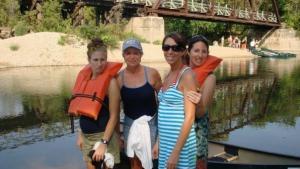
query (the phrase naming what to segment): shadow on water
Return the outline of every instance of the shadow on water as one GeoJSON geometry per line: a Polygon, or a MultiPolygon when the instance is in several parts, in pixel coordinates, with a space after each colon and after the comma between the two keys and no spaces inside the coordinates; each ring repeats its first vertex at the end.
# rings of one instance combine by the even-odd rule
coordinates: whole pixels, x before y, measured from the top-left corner
{"type": "MultiPolygon", "coordinates": [[[[80,151],[77,150],[75,144],[75,134],[71,134],[69,119],[65,112],[67,100],[70,96],[70,90],[79,69],[78,67],[58,68],[33,68],[5,70],[0,71],[0,77],[5,83],[0,83],[0,163],[5,168],[84,168],[80,151]],[[34,73],[30,76],[27,76],[29,82],[20,83],[26,80],[23,76],[17,76],[25,71],[34,73]],[[22,165],[14,163],[16,157],[21,159],[22,165]],[[35,72],[48,72],[41,75],[35,72]],[[37,160],[33,165],[32,161],[33,159],[37,160]],[[38,84],[34,83],[38,79],[38,84]],[[51,83],[48,87],[45,85],[51,83]],[[49,158],[43,158],[44,155],[49,158]]],[[[280,128],[283,124],[288,132],[295,132],[290,130],[293,126],[300,125],[300,119],[298,122],[296,117],[300,117],[300,66],[299,62],[294,62],[295,66],[286,73],[277,73],[276,65],[281,64],[281,62],[275,63],[269,60],[257,59],[252,60],[240,61],[225,61],[215,73],[217,77],[217,87],[214,98],[213,104],[209,110],[211,124],[210,128],[211,132],[210,138],[215,140],[230,141],[232,137],[231,133],[248,126],[255,126],[255,130],[267,128],[269,123],[276,122],[280,128]]],[[[163,78],[167,72],[167,67],[163,66],[162,68],[158,68],[163,78]]],[[[291,140],[300,140],[298,136],[294,138],[288,138],[287,141],[293,143],[291,140]]],[[[77,120],[74,127],[78,128],[78,122],[77,120]]],[[[299,144],[295,144],[291,146],[296,146],[299,144]]]]}

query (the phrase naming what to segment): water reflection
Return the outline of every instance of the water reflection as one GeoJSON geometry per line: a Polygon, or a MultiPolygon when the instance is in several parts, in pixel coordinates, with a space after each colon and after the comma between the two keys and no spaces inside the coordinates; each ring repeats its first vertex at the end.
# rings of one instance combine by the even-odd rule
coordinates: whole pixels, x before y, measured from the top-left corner
{"type": "Polygon", "coordinates": [[[57,137],[42,141],[42,140],[38,141],[33,144],[19,147],[14,149],[8,149],[0,151],[0,158],[1,168],[6,169],[22,169],[26,168],[31,169],[81,169],[85,168],[84,164],[82,160],[81,154],[74,144],[74,139],[75,141],[74,135],[66,135],[62,137],[57,137]]]}
{"type": "MultiPolygon", "coordinates": [[[[211,138],[231,142],[233,137],[235,141],[243,142],[242,135],[235,137],[230,135],[250,125],[257,127],[254,130],[262,130],[268,126],[269,122],[276,122],[276,126],[284,125],[289,128],[299,125],[300,122],[296,120],[300,115],[300,65],[299,60],[283,61],[275,61],[279,63],[274,65],[273,61],[262,59],[254,59],[252,60],[224,61],[216,72],[218,83],[212,107],[210,109],[211,131],[211,138]],[[280,64],[284,66],[276,66],[280,64]]],[[[68,144],[75,145],[75,135],[70,134],[69,117],[64,113],[67,106],[67,100],[70,96],[70,91],[80,67],[39,67],[37,68],[23,68],[0,70],[0,155],[0,163],[2,164],[7,158],[5,154],[10,151],[20,157],[19,148],[23,154],[40,144],[45,144],[49,141],[52,141],[52,147],[68,140],[68,144]],[[29,147],[27,151],[25,147],[29,147]]],[[[167,64],[163,63],[146,64],[158,68],[161,75],[165,77],[169,68],[167,64]]],[[[63,161],[68,163],[68,158],[61,157],[49,152],[52,161],[63,161]]],[[[79,150],[74,153],[67,153],[67,156],[76,156],[77,160],[77,166],[82,164],[79,150]]],[[[293,138],[286,138],[285,142],[293,144],[295,139],[300,142],[300,136],[293,136],[293,138]]],[[[51,163],[48,161],[38,165],[45,165],[39,168],[51,168],[51,163]]],[[[11,160],[6,168],[18,168],[11,160]]],[[[67,152],[75,152],[75,146],[68,146],[67,152]]],[[[33,158],[29,155],[28,157],[22,157],[24,162],[33,158]]],[[[283,131],[289,132],[289,130],[282,128],[283,131]]],[[[296,127],[297,133],[300,130],[296,127]]],[[[297,147],[295,143],[292,147],[297,147]]]]}
{"type": "MultiPolygon", "coordinates": [[[[287,73],[285,68],[279,67],[275,72],[282,70],[281,74],[276,73],[276,78],[278,79],[273,86],[265,76],[263,80],[265,83],[259,84],[260,81],[255,80],[259,85],[249,93],[251,98],[246,104],[247,110],[250,106],[250,111],[239,114],[241,106],[244,101],[247,97],[247,94],[243,94],[243,92],[236,92],[237,88],[228,90],[227,95],[227,99],[232,100],[236,100],[231,103],[220,97],[216,99],[217,101],[212,108],[211,119],[212,117],[211,137],[218,140],[224,141],[228,143],[251,148],[273,152],[293,155],[300,157],[300,137],[299,135],[300,129],[300,65],[298,61],[299,64],[291,63],[292,70],[287,73]],[[222,104],[218,99],[219,99],[225,103],[218,110],[218,104],[222,104]],[[214,122],[214,119],[220,119],[220,122],[214,122]],[[228,116],[228,111],[226,112],[227,109],[229,104],[229,119],[228,116]],[[249,114],[253,117],[248,118],[249,114]]],[[[263,59],[262,63],[271,63],[263,59]]],[[[247,80],[243,80],[245,83],[247,80]]]]}
{"type": "Polygon", "coordinates": [[[300,117],[300,64],[298,64],[290,73],[285,75],[285,76],[280,77],[280,79],[275,87],[275,89],[273,93],[272,94],[268,108],[268,115],[263,117],[259,121],[279,122],[288,126],[294,126],[296,123],[296,117],[300,117]]]}
{"type": "Polygon", "coordinates": [[[210,109],[210,124],[211,122],[210,130],[211,138],[219,137],[223,136],[224,138],[229,132],[242,127],[255,120],[265,115],[266,111],[270,98],[269,96],[273,89],[276,82],[276,79],[274,75],[269,75],[265,77],[253,77],[248,79],[225,82],[218,84],[216,90],[213,103],[210,109]]]}
{"type": "MultiPolygon", "coordinates": [[[[16,148],[22,145],[32,144],[40,141],[47,140],[57,137],[65,135],[70,132],[69,117],[65,114],[65,110],[67,105],[67,100],[69,97],[69,92],[62,92],[60,96],[36,95],[33,96],[25,94],[18,98],[21,98],[21,102],[11,102],[14,103],[18,103],[19,106],[22,107],[22,113],[17,114],[16,116],[11,116],[15,113],[3,113],[0,119],[0,126],[1,130],[0,137],[0,151],[4,149],[12,148],[16,148]]],[[[9,112],[8,110],[3,112],[9,112]]]]}
{"type": "Polygon", "coordinates": [[[0,119],[4,119],[6,117],[10,116],[14,117],[22,115],[24,110],[22,102],[22,98],[20,95],[16,95],[10,94],[0,93],[0,119]]]}
{"type": "Polygon", "coordinates": [[[0,93],[14,94],[18,94],[20,95],[24,94],[35,95],[47,95],[60,94],[64,87],[68,90],[73,86],[75,78],[80,69],[79,65],[78,67],[29,67],[17,68],[1,69],[0,72],[1,83],[0,84],[0,93]]]}
{"type": "Polygon", "coordinates": [[[220,79],[236,78],[243,77],[247,77],[255,75],[259,74],[258,73],[258,59],[252,59],[248,60],[229,60],[223,61],[217,71],[215,72],[219,80],[220,79]]]}

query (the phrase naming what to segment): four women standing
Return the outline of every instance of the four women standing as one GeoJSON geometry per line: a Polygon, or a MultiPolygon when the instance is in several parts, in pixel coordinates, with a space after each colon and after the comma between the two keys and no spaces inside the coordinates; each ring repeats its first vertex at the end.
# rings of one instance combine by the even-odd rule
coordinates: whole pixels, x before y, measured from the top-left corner
{"type": "MultiPolygon", "coordinates": [[[[110,106],[107,112],[102,114],[109,114],[104,127],[102,123],[91,126],[85,117],[81,117],[80,122],[83,133],[88,133],[94,127],[99,127],[103,126],[103,134],[98,136],[103,140],[92,159],[98,160],[102,159],[106,150],[107,143],[111,138],[118,119],[118,106],[120,95],[122,100],[124,113],[125,115],[123,129],[124,134],[125,150],[130,158],[131,168],[152,168],[152,158],[159,158],[159,168],[163,169],[182,168],[196,168],[196,156],[201,160],[197,162],[197,167],[202,166],[204,169],[206,165],[207,151],[208,117],[206,111],[207,105],[211,102],[215,85],[215,76],[211,73],[221,61],[216,57],[208,56],[208,43],[203,36],[196,36],[190,39],[188,46],[189,62],[185,62],[187,52],[186,49],[187,43],[183,36],[178,33],[172,33],[164,37],[162,48],[166,62],[170,65],[170,71],[162,83],[158,71],[152,68],[141,65],[141,58],[143,54],[143,50],[139,41],[135,39],[128,39],[123,44],[122,53],[126,66],[124,70],[120,71],[117,81],[113,78],[110,83],[108,90],[108,96],[104,98],[104,103],[108,102],[108,97],[112,98],[109,105],[114,105],[114,108],[110,106]],[[139,127],[143,122],[148,129],[147,132],[141,131],[139,127]],[[197,142],[198,152],[196,146],[195,117],[196,115],[197,142]],[[140,139],[136,137],[144,134],[145,137],[140,139]],[[158,91],[159,107],[156,96],[158,91]],[[195,91],[200,88],[201,94],[195,91]],[[183,63],[189,63],[190,67],[187,66],[183,63]],[[158,108],[158,120],[156,115],[158,108]],[[159,131],[157,136],[157,126],[159,131]]],[[[106,47],[104,51],[98,50],[94,52],[90,52],[89,59],[93,72],[92,78],[98,74],[106,66],[101,62],[106,62],[106,47]]],[[[78,145],[82,147],[82,136],[78,140],[78,145]]],[[[87,168],[92,167],[88,161],[87,168]]],[[[88,144],[84,141],[84,147],[88,144]]],[[[92,146],[93,142],[88,146],[92,146]]]]}

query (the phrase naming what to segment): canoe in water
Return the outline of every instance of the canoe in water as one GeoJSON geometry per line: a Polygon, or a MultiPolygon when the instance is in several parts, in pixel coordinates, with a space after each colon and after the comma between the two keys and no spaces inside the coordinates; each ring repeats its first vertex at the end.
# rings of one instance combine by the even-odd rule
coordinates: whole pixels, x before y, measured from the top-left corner
{"type": "Polygon", "coordinates": [[[256,55],[267,58],[272,58],[285,59],[289,58],[296,57],[296,54],[285,52],[280,52],[272,50],[266,48],[262,48],[260,49],[253,49],[251,52],[255,55],[256,55]]]}
{"type": "Polygon", "coordinates": [[[300,169],[300,157],[292,156],[290,155],[280,154],[245,148],[228,144],[217,142],[210,141],[208,149],[209,153],[208,158],[208,168],[215,169],[221,169],[225,168],[232,169],[296,169],[300,169]]]}

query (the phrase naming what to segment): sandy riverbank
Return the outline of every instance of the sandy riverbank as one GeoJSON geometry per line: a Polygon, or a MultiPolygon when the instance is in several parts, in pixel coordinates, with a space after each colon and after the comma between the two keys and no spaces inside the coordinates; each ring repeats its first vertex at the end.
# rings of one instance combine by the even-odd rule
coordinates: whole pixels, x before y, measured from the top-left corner
{"type": "MultiPolygon", "coordinates": [[[[86,41],[76,41],[71,44],[62,46],[58,44],[59,39],[64,34],[52,32],[41,32],[39,33],[33,33],[22,36],[10,38],[11,39],[0,40],[0,68],[14,67],[31,66],[58,65],[56,66],[65,65],[82,65],[87,62],[86,57],[86,41]],[[18,50],[13,50],[14,46],[18,50]]],[[[218,56],[224,59],[232,59],[237,58],[250,59],[256,57],[252,55],[252,54],[245,50],[224,47],[212,46],[210,48],[210,53],[213,55],[218,56]]],[[[145,63],[154,62],[163,62],[164,60],[160,45],[156,45],[145,43],[142,44],[145,53],[141,61],[145,63]]],[[[123,61],[120,50],[122,42],[119,42],[119,49],[109,50],[108,54],[109,60],[114,61],[123,61]]]]}

